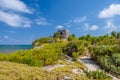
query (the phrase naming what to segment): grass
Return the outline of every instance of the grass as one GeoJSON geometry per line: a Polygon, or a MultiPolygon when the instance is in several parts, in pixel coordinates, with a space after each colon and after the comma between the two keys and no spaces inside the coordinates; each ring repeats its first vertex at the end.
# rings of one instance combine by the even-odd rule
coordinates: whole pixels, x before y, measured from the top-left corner
{"type": "MultiPolygon", "coordinates": [[[[25,64],[15,63],[14,62],[0,61],[0,80],[61,80],[66,78],[64,77],[70,77],[71,80],[94,80],[92,79],[91,79],[86,75],[84,71],[86,70],[86,67],[81,63],[76,61],[74,62],[66,62],[64,60],[58,61],[57,65],[59,63],[66,65],[62,67],[58,67],[50,71],[46,71],[48,70],[43,67],[32,67],[25,64]],[[73,72],[74,69],[77,69],[78,71],[78,73],[73,72]]],[[[102,79],[94,79],[97,80],[104,80],[102,79]]],[[[109,79],[104,79],[107,80],[112,80],[108,78],[109,79]]]]}
{"type": "Polygon", "coordinates": [[[24,64],[12,63],[13,62],[0,61],[0,80],[41,80],[42,77],[40,76],[46,75],[46,71],[41,68],[35,67],[31,67],[24,64]]]}
{"type": "Polygon", "coordinates": [[[45,68],[35,67],[31,67],[25,64],[20,64],[11,62],[1,61],[0,62],[0,80],[60,80],[66,76],[68,76],[73,80],[80,79],[84,80],[88,80],[88,77],[87,79],[86,75],[75,74],[71,72],[71,69],[77,68],[81,69],[82,67],[81,63],[79,66],[76,66],[77,63],[70,63],[64,67],[57,68],[51,71],[50,72],[44,69],[45,68]]]}
{"type": "Polygon", "coordinates": [[[66,66],[58,68],[56,68],[53,70],[51,71],[57,74],[60,74],[58,76],[60,80],[64,78],[66,75],[66,77],[70,77],[71,79],[72,80],[81,80],[79,79],[84,80],[89,80],[89,78],[84,74],[84,70],[88,69],[81,63],[76,61],[74,62],[66,62],[65,64],[66,66]],[[77,75],[75,72],[72,71],[75,69],[79,70],[78,71],[77,75]]]}

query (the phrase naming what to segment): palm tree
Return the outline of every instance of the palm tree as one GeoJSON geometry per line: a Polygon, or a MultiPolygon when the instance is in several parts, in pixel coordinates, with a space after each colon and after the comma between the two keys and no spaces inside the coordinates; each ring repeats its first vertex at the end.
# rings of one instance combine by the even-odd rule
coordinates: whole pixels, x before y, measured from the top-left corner
{"type": "Polygon", "coordinates": [[[111,32],[111,36],[112,36],[116,38],[117,36],[117,32],[113,31],[111,32]]]}
{"type": "Polygon", "coordinates": [[[120,32],[117,33],[117,38],[120,38],[120,32]]]}

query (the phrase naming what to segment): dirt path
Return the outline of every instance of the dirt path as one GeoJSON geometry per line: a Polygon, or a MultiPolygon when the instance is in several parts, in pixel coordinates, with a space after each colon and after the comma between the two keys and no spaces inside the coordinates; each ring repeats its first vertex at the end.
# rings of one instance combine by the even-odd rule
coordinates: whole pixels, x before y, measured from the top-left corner
{"type": "Polygon", "coordinates": [[[45,66],[44,69],[47,69],[45,70],[50,71],[56,68],[63,67],[66,65],[62,65],[58,64],[56,65],[50,66],[52,65],[48,66],[45,66]]]}
{"type": "MultiPolygon", "coordinates": [[[[79,60],[85,64],[86,67],[87,65],[88,70],[92,71],[101,70],[100,68],[95,61],[91,60],[91,57],[89,57],[83,56],[85,57],[81,57],[79,60]]],[[[113,79],[114,80],[120,80],[120,79],[117,78],[109,74],[106,74],[112,77],[113,79]]]]}

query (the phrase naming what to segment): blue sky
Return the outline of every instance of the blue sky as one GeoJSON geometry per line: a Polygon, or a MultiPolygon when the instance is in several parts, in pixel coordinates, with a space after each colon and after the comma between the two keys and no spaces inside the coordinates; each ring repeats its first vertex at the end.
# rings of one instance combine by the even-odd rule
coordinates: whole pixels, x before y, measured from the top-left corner
{"type": "Polygon", "coordinates": [[[94,36],[105,35],[103,34],[109,33],[112,31],[120,31],[120,1],[118,0],[72,0],[0,0],[0,43],[1,45],[6,44],[31,44],[33,40],[34,40],[41,37],[53,35],[53,33],[60,29],[68,29],[72,35],[74,33],[78,37],[82,35],[90,34],[94,36]]]}

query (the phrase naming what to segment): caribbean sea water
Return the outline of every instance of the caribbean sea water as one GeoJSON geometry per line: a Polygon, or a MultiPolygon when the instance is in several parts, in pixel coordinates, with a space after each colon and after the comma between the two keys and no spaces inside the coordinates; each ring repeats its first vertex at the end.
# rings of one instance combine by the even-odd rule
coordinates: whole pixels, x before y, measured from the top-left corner
{"type": "Polygon", "coordinates": [[[20,50],[25,50],[32,49],[34,47],[31,45],[0,45],[0,52],[5,53],[10,53],[20,50]]]}

